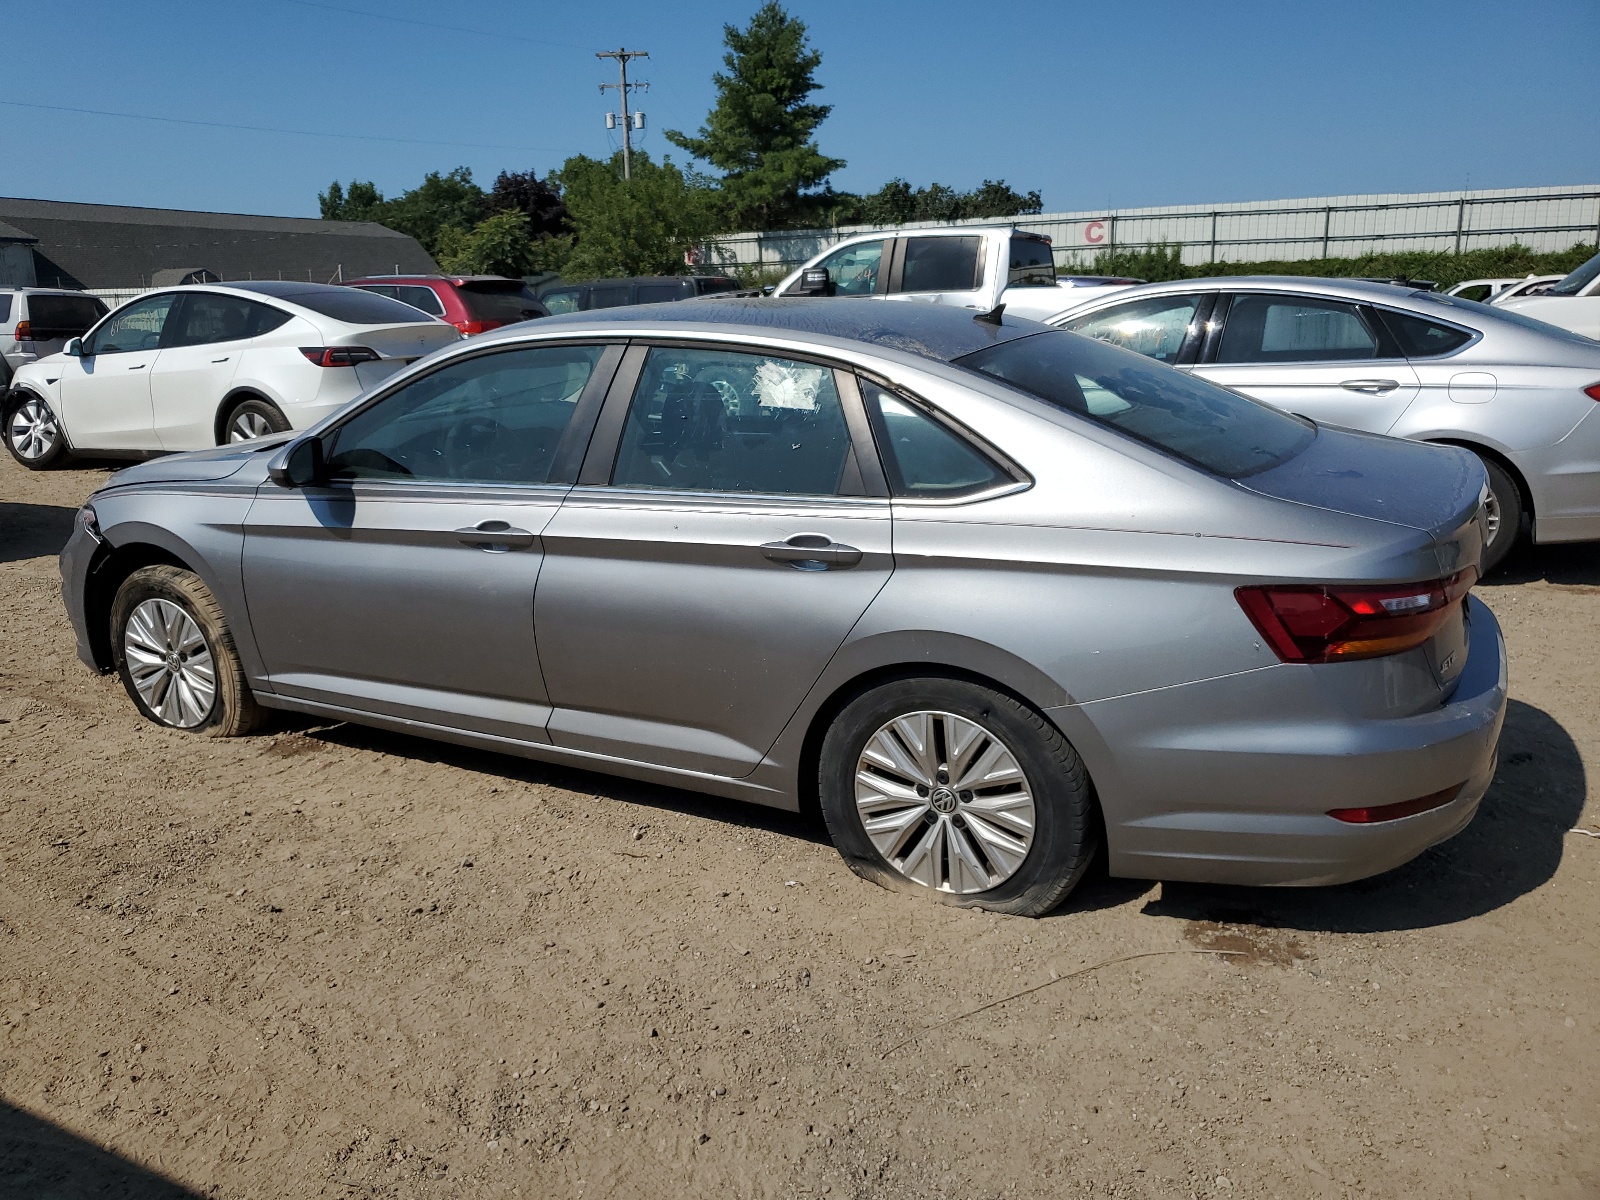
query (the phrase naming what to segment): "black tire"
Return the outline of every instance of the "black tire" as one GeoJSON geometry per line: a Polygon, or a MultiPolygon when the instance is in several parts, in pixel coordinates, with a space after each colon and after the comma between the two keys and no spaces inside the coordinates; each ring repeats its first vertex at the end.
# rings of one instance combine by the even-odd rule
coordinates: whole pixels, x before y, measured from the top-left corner
{"type": "Polygon", "coordinates": [[[229,411],[221,426],[221,435],[218,445],[247,439],[242,435],[249,430],[256,430],[248,436],[259,437],[289,431],[293,426],[275,405],[263,399],[252,397],[235,404],[229,411]]]}
{"type": "Polygon", "coordinates": [[[3,406],[3,423],[0,427],[0,436],[13,458],[22,465],[34,470],[43,470],[60,463],[68,454],[66,435],[48,402],[31,392],[17,391],[6,397],[3,406]]]}
{"type": "Polygon", "coordinates": [[[162,726],[214,737],[241,736],[260,726],[265,714],[252,695],[220,605],[202,580],[192,572],[175,566],[162,564],[137,569],[123,582],[113,601],[110,618],[111,643],[117,672],[136,707],[147,719],[162,726]],[[197,628],[210,659],[214,681],[211,702],[196,714],[159,713],[137,685],[129,659],[128,625],[146,601],[163,602],[183,610],[197,628]]]}
{"type": "Polygon", "coordinates": [[[1498,516],[1498,528],[1482,550],[1482,574],[1487,575],[1499,565],[1524,536],[1527,515],[1520,488],[1514,478],[1496,461],[1485,457],[1481,460],[1488,474],[1491,512],[1498,516]]]}
{"type": "MultiPolygon", "coordinates": [[[[854,872],[889,889],[919,893],[947,904],[1023,916],[1041,916],[1057,906],[1072,890],[1094,859],[1102,837],[1098,806],[1083,763],[1068,741],[1042,714],[1007,694],[966,681],[938,678],[910,678],[884,684],[860,694],[839,713],[825,735],[819,758],[819,796],[822,813],[836,847],[854,872]],[[920,712],[951,714],[979,726],[986,735],[997,739],[1019,765],[1034,805],[1032,842],[1015,871],[985,890],[953,891],[913,880],[889,861],[868,835],[855,799],[857,767],[869,742],[894,718],[920,712]]],[[[949,820],[959,827],[973,792],[963,792],[949,820]]],[[[914,847],[924,832],[912,831],[905,845],[914,847]]],[[[930,811],[920,820],[931,831],[936,820],[930,811]]]]}

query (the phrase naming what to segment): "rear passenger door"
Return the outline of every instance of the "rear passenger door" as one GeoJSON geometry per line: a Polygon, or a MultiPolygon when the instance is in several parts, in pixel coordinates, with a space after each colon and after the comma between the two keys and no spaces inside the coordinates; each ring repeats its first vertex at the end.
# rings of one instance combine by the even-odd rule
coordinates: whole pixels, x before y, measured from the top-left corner
{"type": "Polygon", "coordinates": [[[1387,433],[1418,393],[1418,377],[1371,307],[1341,299],[1283,292],[1223,293],[1210,322],[1212,328],[1194,373],[1282,409],[1322,422],[1377,433],[1387,433]]]}
{"type": "Polygon", "coordinates": [[[631,347],[602,414],[580,480],[544,532],[545,560],[534,618],[553,712],[548,727],[552,743],[604,757],[650,762],[687,771],[741,777],[753,771],[891,572],[891,514],[853,378],[828,366],[746,348],[702,344],[631,347]]]}
{"type": "Polygon", "coordinates": [[[162,350],[151,371],[151,394],[154,424],[163,449],[171,451],[193,450],[217,445],[219,410],[249,339],[289,321],[289,313],[239,297],[220,293],[190,292],[180,295],[162,334],[162,350]]]}

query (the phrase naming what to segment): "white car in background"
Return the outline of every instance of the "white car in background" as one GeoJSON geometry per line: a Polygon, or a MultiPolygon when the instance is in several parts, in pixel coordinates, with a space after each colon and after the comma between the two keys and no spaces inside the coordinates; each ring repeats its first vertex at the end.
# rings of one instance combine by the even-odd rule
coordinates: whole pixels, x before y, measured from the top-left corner
{"type": "Polygon", "coordinates": [[[1457,297],[1482,303],[1490,303],[1508,288],[1524,282],[1523,277],[1487,277],[1461,281],[1443,290],[1444,295],[1457,297]]]}
{"type": "Polygon", "coordinates": [[[19,367],[60,351],[69,339],[85,332],[107,313],[107,306],[101,298],[79,291],[24,287],[20,288],[0,288],[0,397],[9,385],[12,374],[19,367]]]}
{"type": "Polygon", "coordinates": [[[194,285],[146,293],[117,309],[58,353],[17,368],[0,412],[0,431],[11,454],[26,467],[45,468],[71,452],[120,457],[199,449],[309,426],[425,354],[462,339],[458,329],[403,303],[352,288],[282,281],[194,285]]]}
{"type": "Polygon", "coordinates": [[[1003,303],[1007,314],[1042,321],[1139,281],[1082,276],[1057,277],[1050,238],[1006,226],[958,226],[871,233],[848,238],[815,256],[776,285],[775,294],[783,296],[849,296],[932,302],[986,312],[1003,303]]]}
{"type": "Polygon", "coordinates": [[[1503,307],[1600,341],[1600,253],[1596,255],[1538,295],[1517,298],[1501,302],[1503,307]]]}
{"type": "Polygon", "coordinates": [[[1559,275],[1536,275],[1530,274],[1519,280],[1514,281],[1497,292],[1487,303],[1498,305],[1510,300],[1531,296],[1544,294],[1564,277],[1559,275]]]}

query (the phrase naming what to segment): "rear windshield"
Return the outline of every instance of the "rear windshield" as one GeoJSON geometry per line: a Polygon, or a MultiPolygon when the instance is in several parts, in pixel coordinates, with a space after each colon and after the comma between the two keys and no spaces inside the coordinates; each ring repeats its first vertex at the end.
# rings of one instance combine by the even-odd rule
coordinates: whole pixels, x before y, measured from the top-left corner
{"type": "Polygon", "coordinates": [[[86,295],[76,296],[33,294],[28,297],[28,313],[30,324],[36,337],[47,332],[61,336],[78,336],[85,332],[108,311],[106,305],[96,297],[86,295]]]}
{"type": "Polygon", "coordinates": [[[1279,464],[1300,452],[1316,434],[1311,423],[1167,367],[1138,354],[1063,331],[1049,331],[1001,343],[955,360],[957,364],[998,378],[1045,401],[1137,439],[1227,478],[1238,478],[1279,464]]]}
{"type": "Polygon", "coordinates": [[[514,323],[546,315],[546,309],[525,285],[515,280],[500,281],[470,281],[459,286],[459,296],[474,319],[485,321],[491,320],[509,323],[514,323]]]}
{"type": "Polygon", "coordinates": [[[292,293],[271,293],[290,303],[336,320],[359,325],[380,325],[418,322],[431,320],[411,305],[354,287],[339,287],[292,293]]]}

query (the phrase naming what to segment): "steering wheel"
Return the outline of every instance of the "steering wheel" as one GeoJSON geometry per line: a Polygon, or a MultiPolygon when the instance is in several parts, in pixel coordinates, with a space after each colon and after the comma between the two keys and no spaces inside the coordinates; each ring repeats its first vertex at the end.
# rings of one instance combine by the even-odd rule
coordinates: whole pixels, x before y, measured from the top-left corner
{"type": "Polygon", "coordinates": [[[468,469],[487,460],[493,461],[494,451],[499,448],[508,432],[499,421],[487,416],[471,416],[451,427],[444,440],[443,455],[447,469],[453,478],[463,478],[473,474],[482,474],[468,469]]]}

